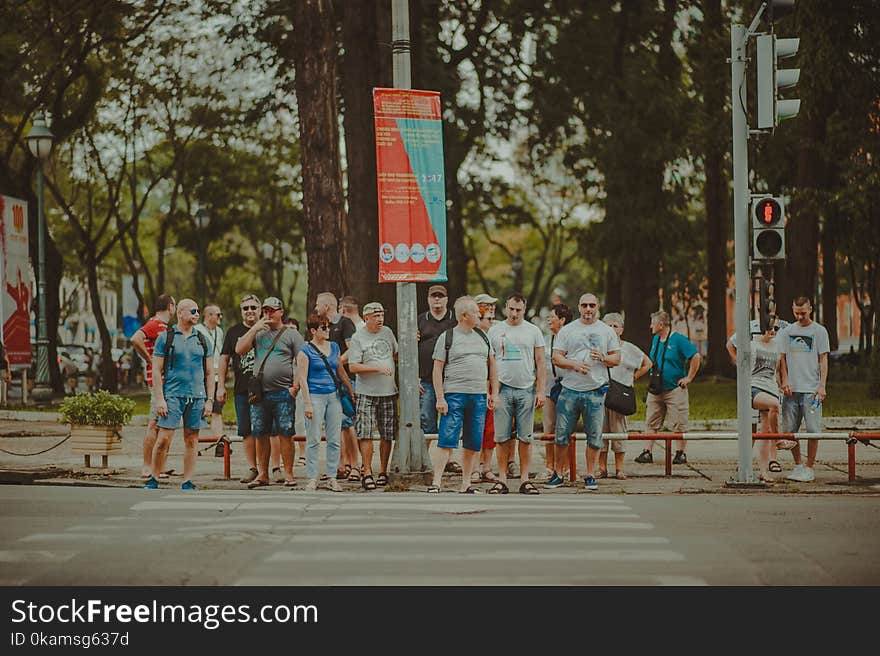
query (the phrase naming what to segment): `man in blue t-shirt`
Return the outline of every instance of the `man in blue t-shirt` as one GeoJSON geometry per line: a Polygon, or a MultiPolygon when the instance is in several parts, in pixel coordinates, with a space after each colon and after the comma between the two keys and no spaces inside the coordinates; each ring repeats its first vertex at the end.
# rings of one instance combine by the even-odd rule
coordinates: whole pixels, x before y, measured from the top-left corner
{"type": "Polygon", "coordinates": [[[158,474],[163,470],[174,431],[183,422],[185,447],[184,456],[184,482],[181,487],[185,490],[196,490],[192,480],[196,463],[199,432],[203,419],[210,416],[213,399],[207,392],[206,380],[213,380],[213,361],[205,340],[194,328],[199,320],[199,308],[192,299],[183,299],[177,305],[177,324],[160,333],[155,342],[152,366],[154,374],[152,379],[156,401],[158,436],[153,451],[152,474],[143,487],[150,489],[158,488],[158,474]],[[164,371],[164,376],[155,374],[164,371]]]}
{"type": "MultiPolygon", "coordinates": [[[[649,354],[652,364],[649,380],[659,376],[661,390],[648,391],[646,405],[646,431],[656,433],[661,431],[665,417],[669,418],[669,431],[679,433],[687,432],[689,409],[689,397],[687,387],[694,379],[699,369],[701,358],[696,348],[683,334],[671,332],[671,321],[668,313],[662,310],[651,314],[652,345],[649,354]]],[[[638,463],[652,463],[654,440],[650,440],[647,447],[634,460],[638,463]]],[[[684,439],[678,440],[673,464],[687,464],[684,439]]]]}

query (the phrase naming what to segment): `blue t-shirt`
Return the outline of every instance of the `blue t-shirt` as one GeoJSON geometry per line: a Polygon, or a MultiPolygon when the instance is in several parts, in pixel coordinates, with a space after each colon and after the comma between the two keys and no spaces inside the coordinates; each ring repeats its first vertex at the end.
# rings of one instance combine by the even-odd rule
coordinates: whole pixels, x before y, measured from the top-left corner
{"type": "Polygon", "coordinates": [[[671,390],[678,386],[678,381],[687,375],[688,365],[689,360],[698,352],[696,348],[682,333],[670,332],[669,337],[665,342],[661,342],[659,334],[654,335],[649,356],[655,369],[659,369],[662,362],[662,382],[664,390],[671,390]]]}
{"type": "MultiPolygon", "coordinates": [[[[321,356],[313,345],[310,343],[301,350],[309,358],[308,385],[310,394],[326,394],[335,393],[337,389],[334,381],[327,369],[321,356]]],[[[330,355],[326,356],[334,375],[338,376],[339,350],[338,344],[330,341],[331,349],[330,355]]]]}
{"type": "Polygon", "coordinates": [[[207,398],[204,381],[205,370],[203,361],[206,353],[195,330],[186,338],[175,325],[174,326],[159,334],[155,344],[154,355],[166,357],[169,335],[173,341],[173,351],[171,355],[171,362],[167,363],[166,369],[167,373],[163,383],[163,392],[166,397],[201,398],[207,398]]]}

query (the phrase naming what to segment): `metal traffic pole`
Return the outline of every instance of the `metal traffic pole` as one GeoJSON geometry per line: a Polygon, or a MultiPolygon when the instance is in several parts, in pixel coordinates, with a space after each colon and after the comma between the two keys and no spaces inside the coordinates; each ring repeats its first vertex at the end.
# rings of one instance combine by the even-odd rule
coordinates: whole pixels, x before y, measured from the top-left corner
{"type": "MultiPolygon", "coordinates": [[[[392,470],[400,474],[427,472],[431,469],[429,456],[420,424],[419,399],[419,383],[417,333],[417,298],[416,283],[396,283],[399,355],[399,385],[400,429],[394,452],[392,470]]],[[[411,48],[409,30],[409,13],[408,0],[392,0],[392,48],[393,84],[395,88],[411,89],[411,48]]]]}

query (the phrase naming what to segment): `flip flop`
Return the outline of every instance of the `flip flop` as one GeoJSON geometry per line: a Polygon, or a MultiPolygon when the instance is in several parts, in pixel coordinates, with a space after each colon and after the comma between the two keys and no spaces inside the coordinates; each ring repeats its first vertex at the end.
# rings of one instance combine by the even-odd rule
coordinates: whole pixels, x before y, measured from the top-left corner
{"type": "Polygon", "coordinates": [[[461,494],[480,494],[481,492],[480,490],[470,485],[467,489],[459,492],[461,494]]]}
{"type": "Polygon", "coordinates": [[[284,486],[290,488],[294,488],[298,485],[297,484],[295,480],[289,480],[291,481],[286,481],[284,482],[284,486]]]}
{"type": "Polygon", "coordinates": [[[247,489],[255,489],[261,487],[268,486],[271,484],[267,481],[257,480],[256,479],[247,484],[247,489]]]}
{"type": "Polygon", "coordinates": [[[487,491],[487,494],[509,494],[509,487],[502,482],[498,481],[487,491]]]}

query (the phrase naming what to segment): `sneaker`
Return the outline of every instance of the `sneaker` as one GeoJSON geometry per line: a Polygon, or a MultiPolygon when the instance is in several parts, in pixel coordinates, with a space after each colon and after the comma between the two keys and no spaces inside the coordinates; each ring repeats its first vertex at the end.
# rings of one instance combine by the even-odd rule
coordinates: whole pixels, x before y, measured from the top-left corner
{"type": "Polygon", "coordinates": [[[798,465],[786,479],[799,482],[811,482],[815,480],[814,469],[803,465],[798,465]]]}
{"type": "Polygon", "coordinates": [[[343,490],[341,486],[337,480],[333,478],[329,478],[326,486],[328,490],[336,492],[342,492],[343,490]]]}
{"type": "Polygon", "coordinates": [[[546,468],[539,476],[539,480],[549,481],[553,476],[554,470],[550,468],[546,468]]]}
{"type": "Polygon", "coordinates": [[[545,488],[551,489],[565,486],[564,485],[564,480],[559,474],[554,471],[552,477],[542,486],[545,488]]]}
{"type": "Polygon", "coordinates": [[[646,449],[645,449],[633,460],[637,463],[644,464],[653,463],[653,459],[652,452],[646,449]]]}
{"type": "Polygon", "coordinates": [[[684,451],[676,451],[672,464],[679,465],[683,464],[687,464],[687,460],[686,455],[684,451]]]}
{"type": "Polygon", "coordinates": [[[304,489],[307,492],[313,492],[317,490],[317,483],[318,483],[317,479],[309,479],[304,489]]]}
{"type": "Polygon", "coordinates": [[[183,482],[181,486],[182,491],[183,490],[196,490],[198,489],[196,485],[190,480],[186,480],[188,481],[183,482]]]}
{"type": "Polygon", "coordinates": [[[591,491],[598,490],[598,485],[595,478],[589,475],[584,477],[584,489],[591,491]]]}
{"type": "Polygon", "coordinates": [[[276,467],[272,469],[272,475],[274,482],[279,483],[283,483],[285,480],[285,475],[283,471],[280,467],[276,467]]]}
{"type": "Polygon", "coordinates": [[[507,465],[507,472],[508,478],[513,479],[517,479],[521,477],[521,474],[519,466],[515,461],[510,461],[507,465]]]}
{"type": "Polygon", "coordinates": [[[258,476],[258,472],[257,468],[253,467],[249,469],[247,474],[240,478],[240,483],[246,484],[252,482],[258,476]]]}
{"type": "Polygon", "coordinates": [[[150,476],[145,483],[143,487],[146,489],[158,489],[159,485],[158,481],[152,476],[150,476]]]}

